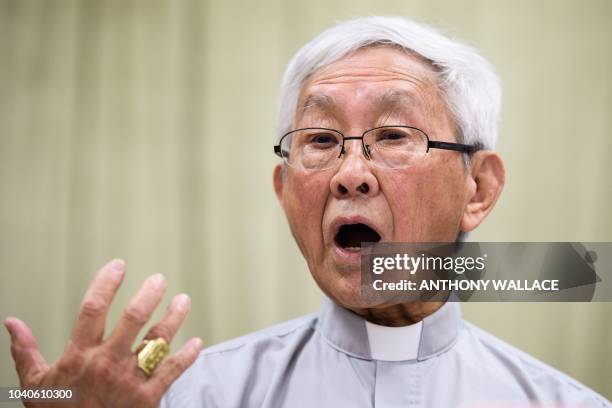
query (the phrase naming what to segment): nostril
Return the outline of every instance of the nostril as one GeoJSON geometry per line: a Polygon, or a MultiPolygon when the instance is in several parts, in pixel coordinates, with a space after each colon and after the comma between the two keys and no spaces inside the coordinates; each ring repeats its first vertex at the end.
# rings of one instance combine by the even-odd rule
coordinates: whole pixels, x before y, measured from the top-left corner
{"type": "Polygon", "coordinates": [[[348,193],[348,189],[341,184],[338,185],[338,190],[340,194],[344,195],[344,194],[348,193]]]}
{"type": "Polygon", "coordinates": [[[364,194],[367,194],[369,191],[369,185],[365,183],[363,183],[357,187],[357,190],[364,194]]]}

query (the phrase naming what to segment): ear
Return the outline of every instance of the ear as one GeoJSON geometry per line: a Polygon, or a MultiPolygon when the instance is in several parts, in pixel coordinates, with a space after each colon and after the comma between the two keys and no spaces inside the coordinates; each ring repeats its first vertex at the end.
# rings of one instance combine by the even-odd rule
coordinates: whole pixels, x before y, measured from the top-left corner
{"type": "Polygon", "coordinates": [[[275,166],[273,173],[273,183],[275,192],[279,201],[282,201],[283,185],[284,181],[283,179],[282,168],[282,164],[281,166],[280,164],[275,166]]]}
{"type": "Polygon", "coordinates": [[[489,151],[479,151],[473,155],[471,165],[471,173],[469,182],[472,186],[466,198],[466,203],[461,223],[461,231],[466,232],[471,231],[480,225],[493,208],[503,188],[505,181],[505,172],[503,162],[497,153],[489,151]]]}

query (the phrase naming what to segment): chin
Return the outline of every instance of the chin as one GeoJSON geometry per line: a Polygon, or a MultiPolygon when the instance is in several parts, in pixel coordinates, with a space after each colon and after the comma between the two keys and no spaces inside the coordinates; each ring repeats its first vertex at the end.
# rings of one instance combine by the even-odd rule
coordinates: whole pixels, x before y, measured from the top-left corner
{"type": "Polygon", "coordinates": [[[347,275],[344,271],[341,277],[338,277],[334,280],[326,284],[325,283],[317,282],[322,291],[332,300],[346,308],[353,309],[359,309],[369,307],[371,307],[363,301],[361,287],[361,281],[360,270],[347,275]]]}

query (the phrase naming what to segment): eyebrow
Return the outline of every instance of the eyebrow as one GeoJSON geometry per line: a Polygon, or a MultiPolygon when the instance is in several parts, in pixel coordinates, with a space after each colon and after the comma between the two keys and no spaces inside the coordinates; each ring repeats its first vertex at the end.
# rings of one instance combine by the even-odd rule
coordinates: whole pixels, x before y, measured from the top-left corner
{"type": "Polygon", "coordinates": [[[333,97],[326,94],[317,93],[313,94],[310,94],[304,101],[301,108],[302,113],[304,113],[308,110],[315,109],[323,110],[334,109],[336,105],[336,103],[333,97]]]}
{"type": "Polygon", "coordinates": [[[376,99],[376,104],[379,108],[380,111],[385,111],[401,107],[412,106],[420,106],[421,104],[419,100],[411,93],[404,90],[392,89],[380,95],[376,99]]]}

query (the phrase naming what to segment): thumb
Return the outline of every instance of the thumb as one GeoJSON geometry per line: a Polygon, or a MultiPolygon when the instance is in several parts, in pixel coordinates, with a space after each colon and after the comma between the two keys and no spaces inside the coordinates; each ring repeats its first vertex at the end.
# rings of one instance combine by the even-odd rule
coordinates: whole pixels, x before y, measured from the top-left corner
{"type": "Polygon", "coordinates": [[[11,353],[14,360],[17,372],[22,386],[28,386],[35,385],[39,380],[41,375],[48,370],[48,365],[44,358],[39,351],[36,341],[31,331],[27,325],[19,319],[10,317],[6,319],[4,323],[11,338],[11,353]]]}

